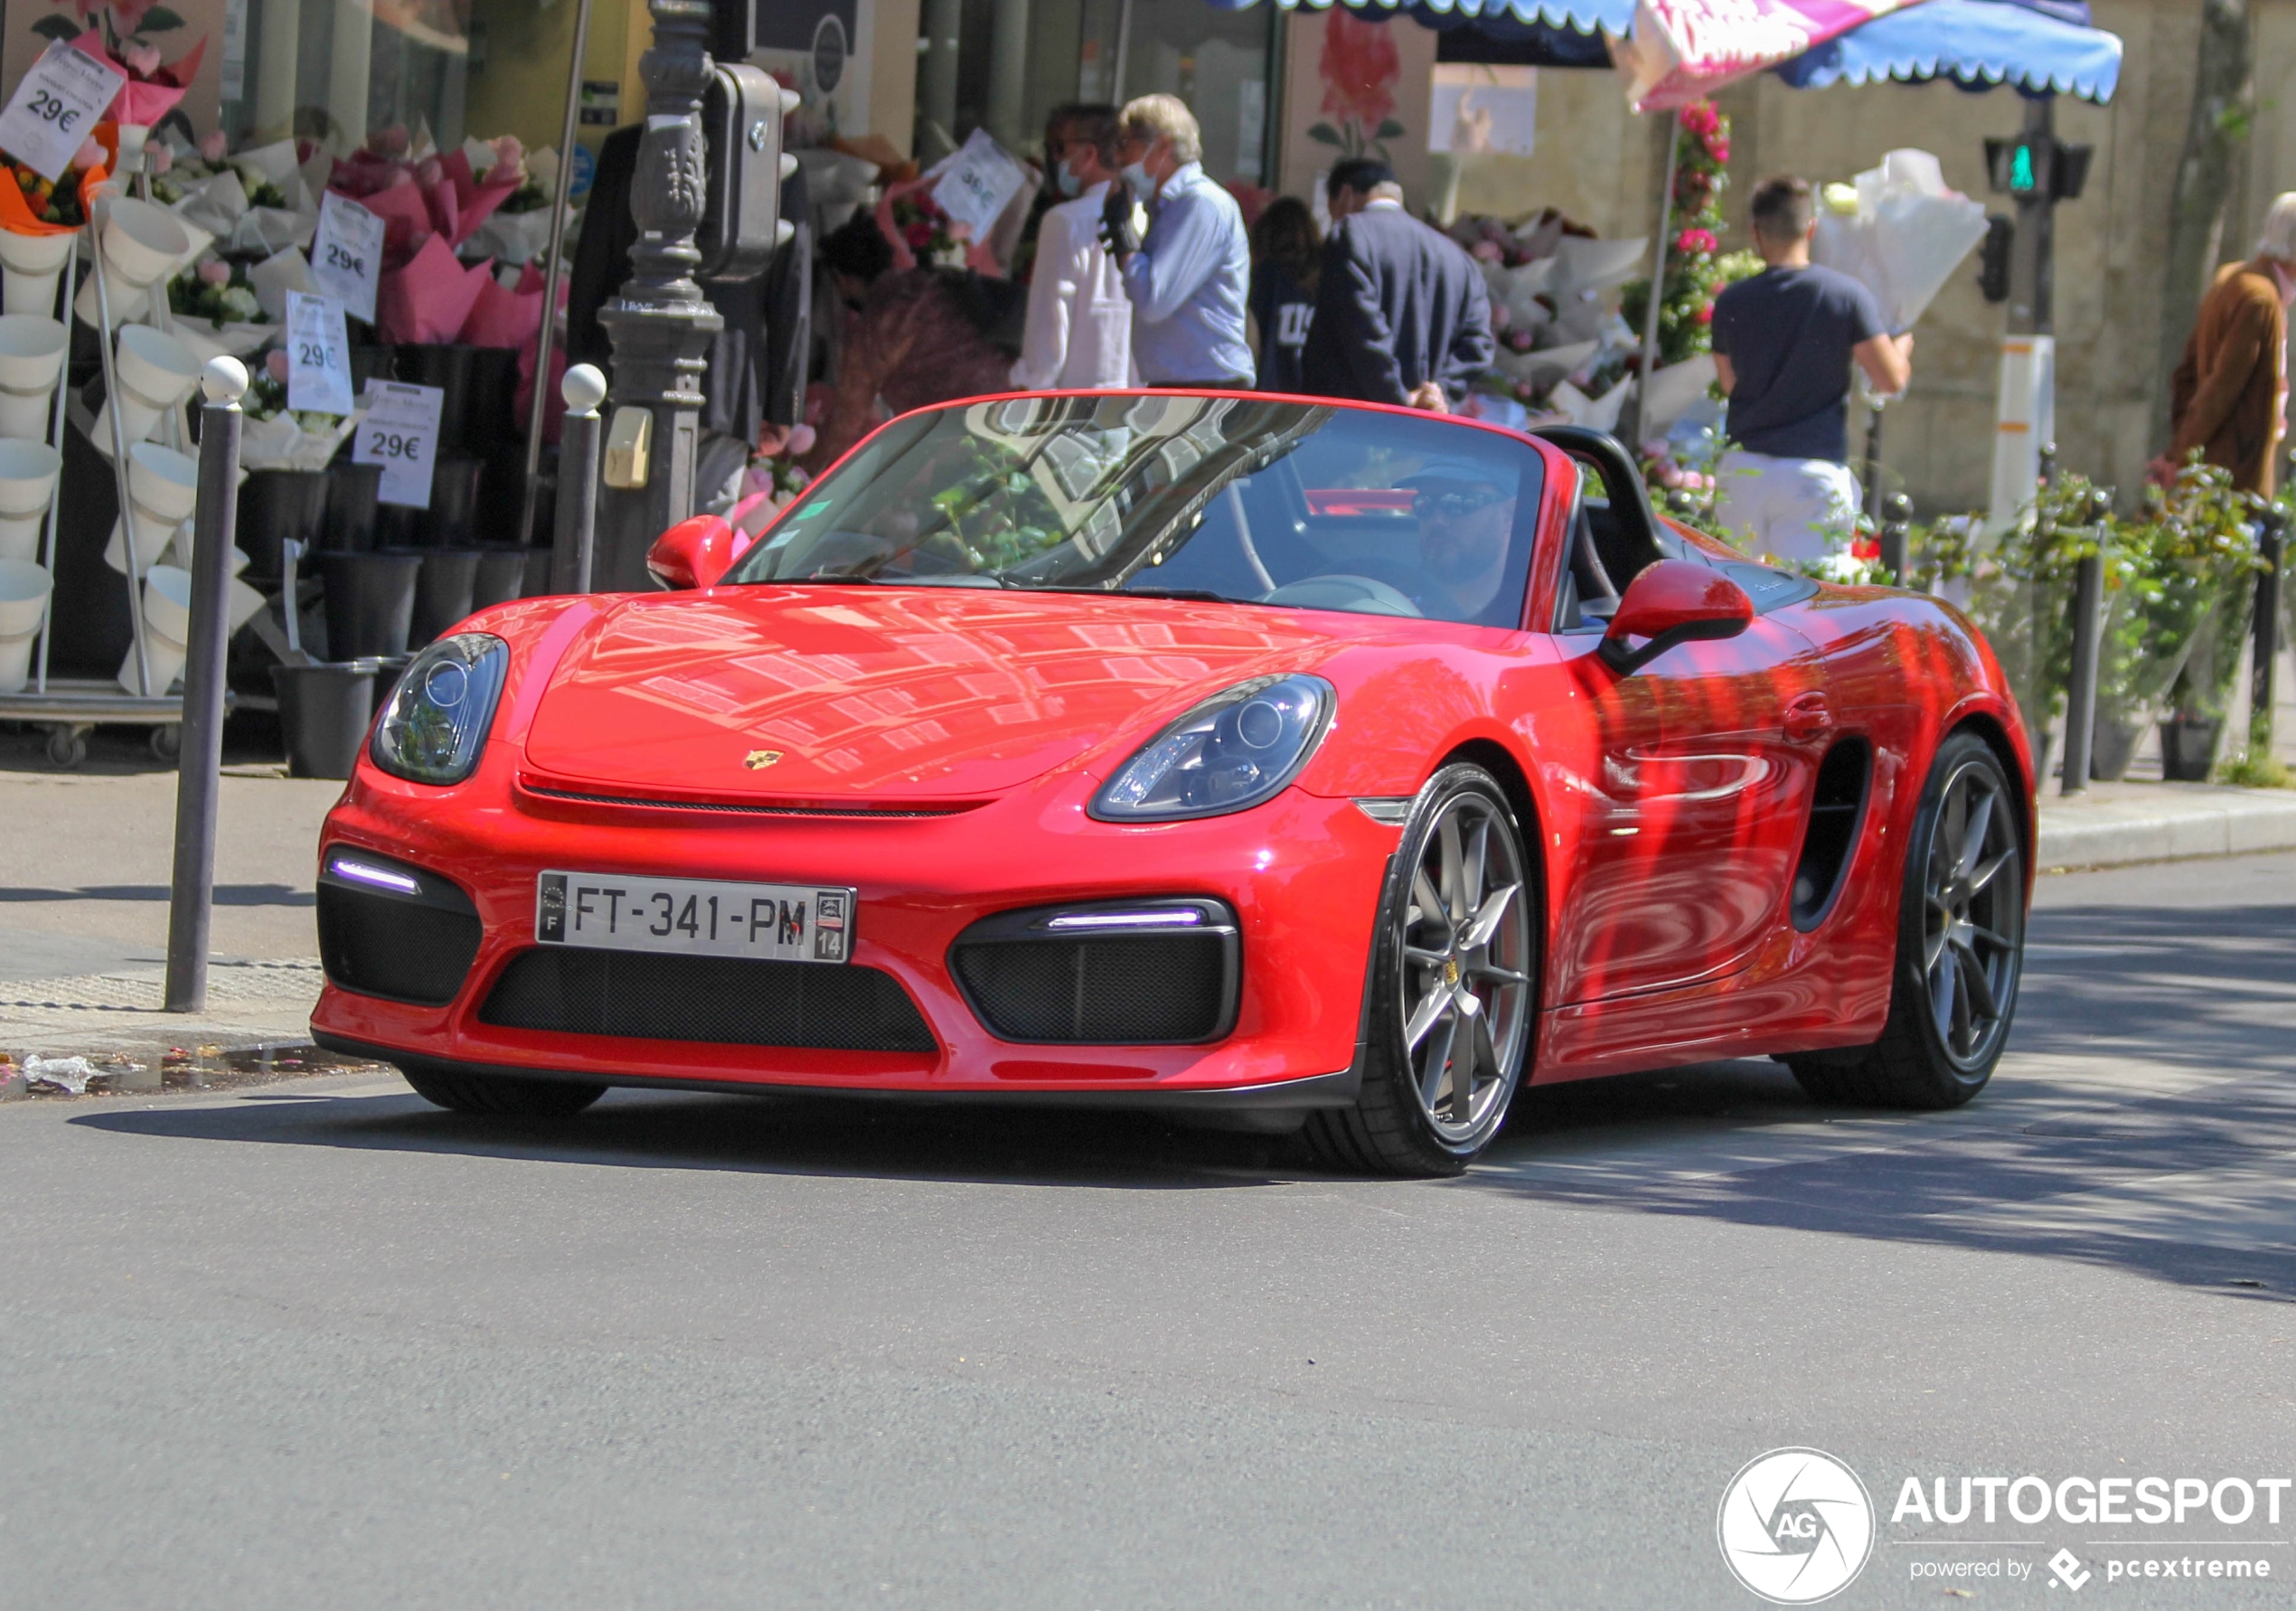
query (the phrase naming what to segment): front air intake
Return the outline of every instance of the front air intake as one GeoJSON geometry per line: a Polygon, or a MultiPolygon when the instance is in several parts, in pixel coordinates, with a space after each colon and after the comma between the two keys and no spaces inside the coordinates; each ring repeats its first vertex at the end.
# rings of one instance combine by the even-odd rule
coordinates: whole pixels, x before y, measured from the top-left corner
{"type": "Polygon", "coordinates": [[[356,994],[417,1005],[438,1006],[451,1003],[461,989],[482,940],[482,923],[469,897],[456,885],[420,868],[337,846],[324,857],[316,890],[316,919],[323,967],[330,984],[356,994]]]}
{"type": "Polygon", "coordinates": [[[938,1046],[908,994],[888,973],[861,966],[659,955],[555,946],[532,948],[514,956],[495,982],[480,1013],[481,1022],[500,1027],[598,1036],[768,1047],[931,1054],[938,1046]]]}
{"type": "Polygon", "coordinates": [[[997,915],[967,928],[951,949],[952,974],[979,1019],[1002,1041],[1050,1044],[1187,1044],[1219,1040],[1234,1025],[1239,986],[1239,940],[1233,913],[1224,903],[1207,900],[1158,900],[1045,908],[997,915]]]}

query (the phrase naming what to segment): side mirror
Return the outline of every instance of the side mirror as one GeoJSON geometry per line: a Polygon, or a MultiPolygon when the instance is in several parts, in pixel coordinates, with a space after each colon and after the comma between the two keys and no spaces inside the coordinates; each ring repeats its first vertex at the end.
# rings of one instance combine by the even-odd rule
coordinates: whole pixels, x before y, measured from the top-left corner
{"type": "Polygon", "coordinates": [[[660,586],[672,590],[711,587],[732,565],[748,545],[745,536],[720,516],[701,513],[672,526],[654,541],[647,554],[646,566],[660,586]]]}
{"type": "Polygon", "coordinates": [[[1663,560],[1648,566],[1631,582],[1609,625],[1600,652],[1604,661],[1622,674],[1629,674],[1679,644],[1689,641],[1727,639],[1745,631],[1755,617],[1751,598],[1735,580],[1703,564],[1688,560],[1663,560]],[[1627,640],[1639,637],[1647,640],[1637,649],[1627,640]]]}

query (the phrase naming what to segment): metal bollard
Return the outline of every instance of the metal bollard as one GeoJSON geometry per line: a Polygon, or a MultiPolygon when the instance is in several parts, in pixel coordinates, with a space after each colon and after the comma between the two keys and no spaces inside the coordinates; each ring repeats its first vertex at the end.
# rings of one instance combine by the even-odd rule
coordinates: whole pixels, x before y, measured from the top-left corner
{"type": "Polygon", "coordinates": [[[2090,781],[2103,608],[2103,523],[2110,512],[2110,494],[2099,487],[2092,491],[2086,514],[2096,532],[2099,551],[2076,561],[2072,626],[2071,670],[2067,696],[2065,738],[2061,794],[2067,796],[2084,793],[2090,781]]]}
{"type": "Polygon", "coordinates": [[[1913,509],[1911,500],[1902,493],[1889,495],[1882,504],[1883,521],[1879,532],[1880,559],[1893,586],[1905,587],[1909,562],[1908,542],[1913,509]]]}
{"type": "Polygon", "coordinates": [[[238,401],[248,387],[248,373],[238,359],[221,355],[207,363],[201,381],[204,398],[201,433],[188,653],[184,663],[178,787],[165,996],[166,1012],[198,1013],[205,1009],[224,704],[231,563],[236,542],[236,501],[242,416],[238,401]]]}
{"type": "Polygon", "coordinates": [[[571,367],[563,377],[560,391],[568,408],[562,424],[555,519],[551,589],[558,594],[591,592],[603,423],[597,410],[607,391],[605,377],[595,365],[580,364],[571,367]]]}
{"type": "Polygon", "coordinates": [[[2275,683],[2280,617],[2283,595],[2282,568],[2286,550],[2286,513],[2275,504],[2266,509],[2260,524],[2258,549],[2264,569],[2258,574],[2254,589],[2249,747],[2252,761],[2268,762],[2273,756],[2275,683]]]}

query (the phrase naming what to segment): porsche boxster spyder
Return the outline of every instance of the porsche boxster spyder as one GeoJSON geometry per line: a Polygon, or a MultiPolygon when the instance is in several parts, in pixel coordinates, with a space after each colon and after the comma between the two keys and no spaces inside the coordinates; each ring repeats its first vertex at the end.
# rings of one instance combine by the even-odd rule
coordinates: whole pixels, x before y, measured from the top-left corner
{"type": "Polygon", "coordinates": [[[327,984],[313,1021],[323,1045],[391,1061],[432,1102],[473,1113],[570,1114],[616,1085],[1130,1105],[1296,1129],[1339,1167],[1433,1173],[1463,1168],[1499,1129],[1519,1085],[1755,1055],[1777,1057],[1820,1099],[1942,1107],[1968,1100],[2000,1057],[2018,993],[2034,825],[2028,741],[1988,645],[1947,604],[1889,589],[1831,586],[1764,565],[1661,518],[1617,442],[1585,429],[1519,432],[1407,410],[1255,395],[1161,391],[983,398],[886,423],[750,542],[706,516],[665,533],[649,561],[666,592],[533,598],[483,611],[421,654],[401,679],[321,841],[317,911],[327,984]]]}

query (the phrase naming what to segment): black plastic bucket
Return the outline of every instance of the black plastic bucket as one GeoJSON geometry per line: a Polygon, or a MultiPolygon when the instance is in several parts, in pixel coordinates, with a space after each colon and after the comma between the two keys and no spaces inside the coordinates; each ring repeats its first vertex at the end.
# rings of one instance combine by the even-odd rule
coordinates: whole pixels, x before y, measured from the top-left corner
{"type": "Polygon", "coordinates": [[[299,541],[309,550],[317,550],[331,496],[328,472],[266,468],[250,472],[238,491],[236,546],[249,556],[248,576],[260,579],[277,579],[282,573],[282,542],[299,541]]]}
{"type": "Polygon", "coordinates": [[[428,645],[472,612],[474,591],[482,553],[476,549],[430,549],[422,552],[408,645],[415,649],[428,645]]]}
{"type": "Polygon", "coordinates": [[[330,655],[337,661],[404,655],[408,650],[418,583],[424,559],[419,552],[381,551],[330,553],[321,555],[330,655]]]}
{"type": "Polygon", "coordinates": [[[522,548],[488,548],[481,550],[471,603],[474,610],[515,600],[523,596],[528,551],[522,548]]]}
{"type": "Polygon", "coordinates": [[[326,472],[327,490],[325,512],[317,546],[331,551],[365,551],[377,546],[378,496],[381,466],[360,465],[343,458],[330,465],[326,472]]]}
{"type": "Polygon", "coordinates": [[[479,452],[516,442],[522,459],[523,434],[516,426],[515,405],[521,350],[515,347],[479,347],[472,349],[469,371],[466,415],[467,435],[456,440],[479,452]]]}
{"type": "Polygon", "coordinates": [[[372,711],[379,715],[391,698],[401,675],[413,658],[411,655],[371,658],[358,663],[374,669],[372,711]]]}
{"type": "Polygon", "coordinates": [[[376,674],[371,662],[273,665],[270,673],[278,701],[278,713],[291,777],[346,780],[352,774],[372,719],[372,687],[376,674]]]}
{"type": "Polygon", "coordinates": [[[400,346],[397,353],[397,378],[403,382],[439,388],[443,393],[438,440],[441,443],[463,444],[469,439],[474,371],[480,348],[460,344],[421,344],[400,346]]]}
{"type": "Polygon", "coordinates": [[[450,549],[469,545],[476,535],[481,479],[486,466],[483,459],[465,454],[440,454],[435,462],[429,507],[416,523],[419,546],[450,549]]]}

